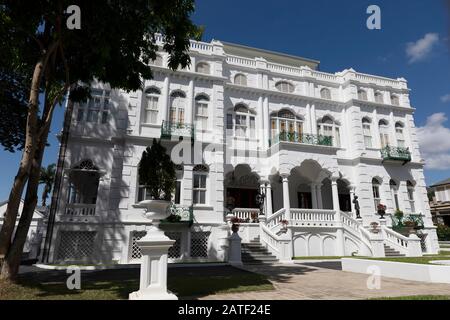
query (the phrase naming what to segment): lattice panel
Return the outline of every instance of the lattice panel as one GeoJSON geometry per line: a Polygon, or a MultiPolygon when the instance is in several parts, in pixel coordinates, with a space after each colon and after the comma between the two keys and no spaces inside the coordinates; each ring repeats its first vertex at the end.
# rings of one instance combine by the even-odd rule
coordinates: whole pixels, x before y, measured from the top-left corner
{"type": "Polygon", "coordinates": [[[57,258],[59,260],[69,260],[71,261],[84,260],[88,259],[92,256],[94,247],[96,232],[94,231],[60,231],[60,241],[58,249],[57,258]]]}
{"type": "Polygon", "coordinates": [[[136,260],[141,258],[142,254],[141,255],[141,250],[139,246],[136,241],[139,240],[144,237],[147,233],[146,231],[133,231],[131,237],[131,243],[132,241],[131,249],[130,260],[136,260]]]}
{"type": "Polygon", "coordinates": [[[208,257],[208,241],[210,234],[210,232],[192,232],[191,235],[191,257],[194,258],[204,258],[208,257]]]}
{"type": "Polygon", "coordinates": [[[171,258],[180,258],[181,256],[181,232],[165,232],[166,236],[173,240],[175,240],[175,242],[173,246],[169,248],[168,253],[168,257],[171,258]]]}
{"type": "Polygon", "coordinates": [[[421,246],[422,252],[427,252],[426,237],[427,239],[428,234],[417,234],[420,239],[421,246]]]}

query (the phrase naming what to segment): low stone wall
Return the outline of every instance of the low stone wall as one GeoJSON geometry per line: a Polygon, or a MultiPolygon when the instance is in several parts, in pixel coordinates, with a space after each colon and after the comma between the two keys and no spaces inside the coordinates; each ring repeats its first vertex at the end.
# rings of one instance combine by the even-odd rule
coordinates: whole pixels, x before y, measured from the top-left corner
{"type": "Polygon", "coordinates": [[[450,266],[406,263],[376,260],[341,258],[342,266],[342,270],[344,271],[374,275],[373,266],[379,268],[379,276],[386,277],[408,280],[435,283],[446,283],[450,284],[450,266]]]}

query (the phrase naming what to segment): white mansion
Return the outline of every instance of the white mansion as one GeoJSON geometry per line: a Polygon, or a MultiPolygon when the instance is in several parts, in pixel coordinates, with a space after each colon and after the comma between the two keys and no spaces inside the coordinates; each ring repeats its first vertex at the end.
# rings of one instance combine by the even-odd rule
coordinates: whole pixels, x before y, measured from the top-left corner
{"type": "Polygon", "coordinates": [[[210,43],[191,41],[191,67],[173,72],[167,66],[167,54],[162,51],[152,66],[154,77],[140,91],[128,93],[101,84],[95,85],[89,103],[74,106],[50,252],[51,262],[72,262],[137,263],[141,252],[135,241],[144,235],[150,223],[134,205],[147,197],[146,190],[138,184],[137,166],[143,151],[155,138],[160,139],[177,166],[177,187],[173,197],[173,214],[182,216],[180,221],[165,221],[160,225],[176,243],[169,251],[170,261],[227,261],[230,231],[230,213],[242,219],[238,233],[242,239],[243,262],[268,259],[286,261],[295,256],[340,256],[349,255],[378,256],[388,254],[418,255],[438,252],[439,246],[430,213],[423,171],[424,162],[420,154],[407,82],[404,78],[392,79],[359,73],[350,68],[338,73],[318,72],[319,61],[217,41],[210,43]],[[393,230],[391,216],[398,209],[406,215],[420,215],[424,226],[418,237],[408,237],[393,230]],[[266,195],[262,213],[255,197],[260,191],[266,195]],[[386,220],[379,219],[377,205],[386,204],[386,220]],[[354,195],[358,196],[361,219],[357,219],[353,203],[354,195]]]}

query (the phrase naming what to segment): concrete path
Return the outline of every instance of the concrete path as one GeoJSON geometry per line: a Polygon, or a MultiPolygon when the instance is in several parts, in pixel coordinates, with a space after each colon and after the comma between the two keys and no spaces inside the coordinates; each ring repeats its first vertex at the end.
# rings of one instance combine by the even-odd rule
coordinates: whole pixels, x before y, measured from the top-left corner
{"type": "Polygon", "coordinates": [[[342,300],[353,299],[363,299],[381,297],[388,297],[418,295],[450,295],[450,285],[444,284],[433,284],[389,278],[381,278],[381,288],[371,290],[367,288],[368,275],[346,272],[342,271],[338,260],[327,262],[298,262],[292,265],[274,265],[270,266],[246,265],[243,269],[266,275],[273,284],[276,289],[275,291],[235,293],[231,294],[221,294],[206,296],[200,299],[249,300],[259,299],[265,300],[323,299],[338,299],[342,300]]]}

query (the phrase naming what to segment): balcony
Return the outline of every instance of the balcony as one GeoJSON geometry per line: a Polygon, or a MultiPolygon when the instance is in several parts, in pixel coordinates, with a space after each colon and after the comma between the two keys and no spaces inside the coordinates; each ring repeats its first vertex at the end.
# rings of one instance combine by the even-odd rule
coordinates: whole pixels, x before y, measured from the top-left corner
{"type": "Polygon", "coordinates": [[[175,137],[175,140],[181,140],[184,138],[190,138],[193,143],[195,135],[195,128],[193,124],[179,123],[168,121],[163,121],[161,127],[161,138],[171,140],[175,137]]]}
{"type": "Polygon", "coordinates": [[[396,162],[398,161],[403,162],[403,165],[411,161],[411,154],[408,148],[396,147],[387,146],[381,149],[381,154],[383,161],[383,162],[388,161],[396,162]]]}
{"type": "Polygon", "coordinates": [[[332,137],[328,136],[308,134],[300,134],[296,132],[281,132],[273,138],[274,139],[269,140],[269,147],[277,144],[280,142],[289,142],[294,143],[311,145],[328,146],[333,146],[333,141],[332,137]]]}

